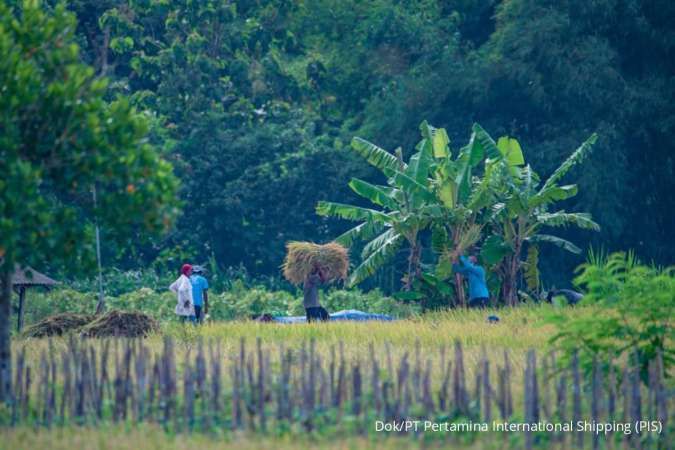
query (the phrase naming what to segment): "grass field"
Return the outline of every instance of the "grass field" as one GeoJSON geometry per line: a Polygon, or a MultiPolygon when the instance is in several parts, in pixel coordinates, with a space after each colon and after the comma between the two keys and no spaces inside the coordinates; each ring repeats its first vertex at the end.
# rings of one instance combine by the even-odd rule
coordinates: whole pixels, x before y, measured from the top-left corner
{"type": "MultiPolygon", "coordinates": [[[[249,352],[254,350],[258,337],[264,350],[270,350],[272,366],[278,366],[279,347],[299,349],[311,340],[315,342],[316,353],[327,360],[330,353],[342,345],[346,361],[363,361],[363,370],[366,375],[372,346],[383,368],[387,347],[396,365],[407,354],[411,363],[418,353],[422,361],[431,364],[432,384],[436,390],[442,377],[441,349],[445,348],[450,358],[454,342],[459,341],[463,344],[468,389],[474,390],[474,380],[483,354],[491,361],[503,361],[504,353],[508,353],[515,378],[520,380],[525,369],[527,351],[534,348],[541,357],[549,350],[548,341],[556,330],[544,320],[554,307],[547,305],[483,311],[461,310],[426,315],[419,318],[392,322],[356,322],[284,325],[247,321],[214,323],[201,326],[170,324],[162,326],[162,332],[144,339],[144,344],[155,356],[162,352],[164,335],[172,336],[175,343],[177,373],[182,373],[186,355],[193,357],[199,341],[219,343],[224,359],[238,354],[241,338],[245,341],[249,352]],[[500,319],[498,323],[488,323],[487,316],[495,313],[500,319]]],[[[145,423],[136,426],[128,419],[120,424],[105,422],[100,427],[80,427],[70,424],[49,428],[35,428],[23,425],[4,431],[0,449],[132,449],[136,450],[197,448],[204,449],[280,449],[314,448],[329,449],[402,448],[490,448],[519,447],[523,441],[518,439],[510,443],[508,435],[497,436],[491,433],[464,440],[461,436],[442,439],[437,436],[402,436],[368,433],[361,435],[338,429],[316,430],[306,436],[300,426],[292,432],[251,433],[217,429],[214,433],[168,433],[156,425],[145,423]]],[[[39,368],[42,355],[66,353],[68,346],[67,338],[41,339],[19,338],[14,341],[14,352],[25,349],[27,362],[35,368],[39,368]]],[[[518,409],[522,407],[524,392],[523,384],[517,381],[513,385],[514,406],[518,409]]],[[[563,309],[565,314],[576,316],[592,314],[591,308],[563,309]]],[[[232,382],[229,370],[223,372],[224,387],[232,382]]],[[[96,340],[87,340],[96,347],[102,345],[96,340]]],[[[490,377],[496,377],[494,366],[490,377]]],[[[115,370],[111,359],[110,372],[115,370]]]]}
{"type": "MultiPolygon", "coordinates": [[[[162,334],[150,336],[145,342],[151,349],[160,350],[164,333],[173,336],[179,344],[178,349],[188,349],[201,338],[219,341],[224,351],[236,351],[242,337],[251,345],[259,337],[264,345],[275,348],[282,344],[288,347],[298,347],[304,342],[315,339],[318,350],[327,350],[332,346],[343,343],[347,357],[367,356],[370,343],[379,348],[388,343],[394,352],[412,351],[418,341],[424,354],[435,353],[443,346],[449,347],[458,339],[464,346],[468,358],[477,357],[484,347],[488,354],[501,355],[504,350],[512,352],[514,357],[523,356],[525,351],[530,348],[543,349],[555,329],[544,323],[543,317],[553,308],[546,305],[489,311],[461,310],[423,315],[419,318],[389,322],[334,322],[318,324],[279,324],[242,321],[211,323],[198,327],[175,324],[164,325],[162,334]],[[487,316],[495,313],[500,319],[499,323],[488,324],[487,316]]],[[[37,358],[42,350],[48,350],[48,339],[19,339],[15,341],[15,348],[26,346],[29,358],[37,358]]],[[[566,310],[566,314],[580,315],[589,313],[584,308],[566,310]]],[[[65,338],[53,338],[57,350],[65,345],[65,338]]]]}
{"type": "Polygon", "coordinates": [[[246,434],[217,438],[201,435],[169,435],[157,427],[142,426],[133,428],[125,427],[77,428],[72,427],[48,430],[36,430],[24,427],[5,432],[0,443],[1,450],[48,450],[201,450],[289,450],[310,449],[333,450],[372,450],[384,448],[392,450],[402,450],[410,448],[439,449],[459,448],[473,450],[486,450],[503,448],[503,442],[486,443],[485,441],[467,445],[459,444],[450,444],[446,441],[425,442],[410,437],[377,439],[345,436],[341,439],[306,438],[294,436],[272,437],[251,436],[246,434]]]}

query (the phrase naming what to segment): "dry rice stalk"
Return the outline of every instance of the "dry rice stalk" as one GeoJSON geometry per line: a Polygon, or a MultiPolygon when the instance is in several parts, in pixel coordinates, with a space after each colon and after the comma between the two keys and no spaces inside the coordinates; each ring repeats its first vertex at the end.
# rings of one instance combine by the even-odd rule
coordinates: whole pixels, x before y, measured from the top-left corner
{"type": "Polygon", "coordinates": [[[113,310],[101,316],[100,316],[82,329],[82,336],[87,337],[143,337],[159,330],[157,322],[151,317],[141,312],[113,310]]]}
{"type": "Polygon", "coordinates": [[[309,242],[302,242],[292,241],[287,243],[287,254],[282,267],[285,278],[294,284],[301,284],[316,266],[322,269],[328,282],[346,278],[349,265],[349,259],[347,249],[340,244],[333,242],[322,245],[309,242]]]}
{"type": "Polygon", "coordinates": [[[64,313],[50,316],[32,325],[25,330],[23,335],[27,337],[38,337],[59,336],[65,333],[76,331],[93,320],[93,316],[84,314],[64,313]]]}

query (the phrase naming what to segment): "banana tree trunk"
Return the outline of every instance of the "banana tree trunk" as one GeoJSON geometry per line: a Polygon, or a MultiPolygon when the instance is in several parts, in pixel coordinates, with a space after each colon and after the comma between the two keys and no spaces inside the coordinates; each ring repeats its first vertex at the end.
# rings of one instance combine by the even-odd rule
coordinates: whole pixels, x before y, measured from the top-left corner
{"type": "Polygon", "coordinates": [[[404,290],[409,291],[412,289],[412,284],[414,280],[420,276],[421,272],[420,268],[421,248],[417,242],[416,242],[410,246],[410,252],[408,260],[408,268],[406,277],[406,281],[404,286],[404,290]]]}
{"type": "Polygon", "coordinates": [[[455,277],[455,282],[457,297],[457,302],[455,306],[466,307],[467,304],[466,299],[466,295],[464,290],[463,279],[462,275],[456,272],[455,277]]]}
{"type": "MultiPolygon", "coordinates": [[[[463,278],[461,274],[455,272],[455,290],[457,296],[455,306],[464,307],[467,305],[466,294],[464,289],[463,278]]],[[[455,227],[453,231],[453,244],[455,251],[459,251],[458,250],[460,239],[460,227],[455,227]]]]}
{"type": "Polygon", "coordinates": [[[505,305],[514,306],[518,303],[517,286],[518,275],[520,268],[520,259],[521,245],[518,241],[515,246],[514,252],[506,261],[505,275],[503,283],[503,292],[505,305]]]}

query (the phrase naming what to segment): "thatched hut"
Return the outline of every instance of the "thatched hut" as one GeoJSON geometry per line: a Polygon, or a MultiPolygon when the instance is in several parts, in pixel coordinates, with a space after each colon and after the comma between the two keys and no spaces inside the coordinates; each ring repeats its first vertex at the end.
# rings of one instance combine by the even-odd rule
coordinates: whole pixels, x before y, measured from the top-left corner
{"type": "Polygon", "coordinates": [[[27,266],[22,268],[17,265],[11,279],[13,288],[19,297],[19,302],[17,316],[17,331],[20,331],[23,325],[23,318],[25,294],[27,288],[36,287],[50,288],[60,283],[43,274],[27,266]]]}

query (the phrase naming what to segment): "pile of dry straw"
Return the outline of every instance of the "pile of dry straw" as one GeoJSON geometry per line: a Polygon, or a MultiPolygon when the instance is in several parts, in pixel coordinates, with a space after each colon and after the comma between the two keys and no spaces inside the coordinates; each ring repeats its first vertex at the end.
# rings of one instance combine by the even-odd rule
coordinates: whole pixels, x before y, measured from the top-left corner
{"type": "Polygon", "coordinates": [[[317,267],[322,270],[327,281],[333,281],[346,278],[349,266],[349,259],[347,249],[338,243],[333,242],[323,245],[307,242],[301,242],[293,241],[287,243],[287,254],[282,267],[285,278],[294,284],[298,284],[303,283],[307,276],[317,267]]]}
{"type": "Polygon", "coordinates": [[[36,337],[34,338],[53,336],[60,336],[67,333],[76,331],[94,319],[92,315],[68,313],[63,313],[47,317],[27,328],[22,334],[26,337],[36,337]]]}
{"type": "Polygon", "coordinates": [[[81,333],[83,337],[144,337],[159,330],[157,322],[151,317],[141,312],[113,310],[97,318],[92,322],[82,328],[81,333]]]}
{"type": "Polygon", "coordinates": [[[36,338],[61,335],[71,333],[79,333],[83,336],[88,337],[143,337],[159,330],[157,322],[151,317],[141,312],[113,310],[101,316],[85,315],[66,313],[50,316],[31,326],[25,330],[24,336],[36,338]]]}

